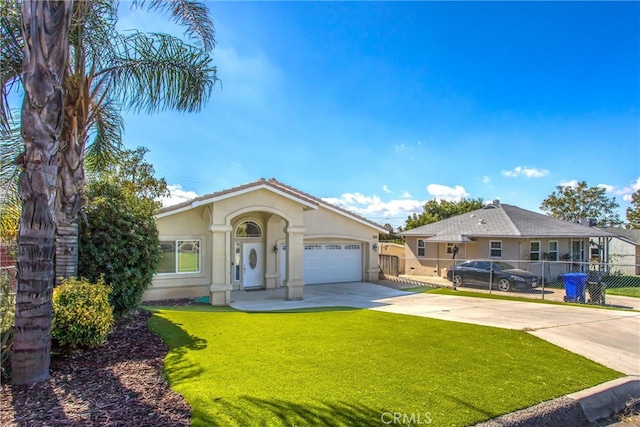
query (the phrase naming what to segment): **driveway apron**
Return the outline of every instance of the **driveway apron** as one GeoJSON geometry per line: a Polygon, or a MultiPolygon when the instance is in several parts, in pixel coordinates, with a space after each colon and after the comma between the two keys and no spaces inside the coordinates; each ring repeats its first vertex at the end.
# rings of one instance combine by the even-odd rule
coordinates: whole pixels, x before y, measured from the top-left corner
{"type": "Polygon", "coordinates": [[[466,323],[526,331],[542,339],[628,375],[640,375],[640,313],[628,311],[498,300],[458,296],[409,293],[374,284],[358,282],[352,283],[305,286],[303,301],[285,301],[283,289],[254,292],[233,291],[232,296],[232,306],[240,310],[261,311],[331,306],[347,306],[466,323]]]}

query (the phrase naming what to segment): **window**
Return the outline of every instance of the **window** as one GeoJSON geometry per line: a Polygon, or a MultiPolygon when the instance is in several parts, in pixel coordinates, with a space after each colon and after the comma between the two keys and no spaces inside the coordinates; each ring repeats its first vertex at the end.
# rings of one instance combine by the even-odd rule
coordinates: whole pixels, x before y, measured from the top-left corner
{"type": "Polygon", "coordinates": [[[237,227],[235,236],[238,238],[258,238],[262,237],[262,233],[260,227],[255,223],[251,221],[245,221],[237,227]]]}
{"type": "Polygon", "coordinates": [[[541,253],[540,252],[541,246],[539,241],[533,241],[531,242],[530,243],[530,258],[528,258],[532,261],[540,261],[541,257],[541,253]]]}
{"type": "Polygon", "coordinates": [[[447,243],[446,246],[446,253],[448,254],[452,254],[453,252],[453,247],[456,245],[453,243],[447,243]]]}
{"type": "Polygon", "coordinates": [[[425,255],[425,241],[421,239],[418,239],[417,244],[417,255],[420,256],[424,257],[425,255]]]}
{"type": "Polygon", "coordinates": [[[330,244],[332,245],[327,245],[326,244],[325,249],[330,250],[338,250],[342,249],[341,245],[330,244]]]}
{"type": "Polygon", "coordinates": [[[200,272],[200,250],[201,240],[176,240],[174,241],[160,241],[162,256],[157,268],[157,274],[184,273],[196,273],[200,272]]]}
{"type": "Polygon", "coordinates": [[[345,249],[348,250],[360,250],[360,245],[358,244],[347,244],[349,245],[345,245],[345,249]]]}
{"type": "Polygon", "coordinates": [[[558,241],[549,241],[548,253],[547,258],[550,261],[557,261],[558,259],[558,241]]]}
{"type": "Polygon", "coordinates": [[[502,242],[500,241],[490,241],[490,257],[498,257],[498,258],[502,257],[502,242]]]}

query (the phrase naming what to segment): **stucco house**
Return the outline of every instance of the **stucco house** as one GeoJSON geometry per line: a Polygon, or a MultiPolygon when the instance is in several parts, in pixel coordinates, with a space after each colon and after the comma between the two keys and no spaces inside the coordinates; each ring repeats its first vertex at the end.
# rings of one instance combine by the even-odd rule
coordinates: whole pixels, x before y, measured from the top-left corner
{"type": "Polygon", "coordinates": [[[361,281],[376,282],[378,277],[378,235],[388,231],[380,225],[273,179],[262,179],[250,183],[199,197],[183,203],[161,209],[156,217],[163,257],[151,285],[143,296],[144,300],[209,296],[212,305],[230,304],[230,290],[248,290],[284,287],[286,299],[302,299],[304,285],[361,281]]]}
{"type": "Polygon", "coordinates": [[[434,276],[446,277],[446,270],[454,263],[453,252],[457,250],[455,261],[470,259],[493,259],[506,261],[538,274],[542,273],[542,261],[550,261],[545,268],[545,276],[554,278],[566,271],[568,261],[575,263],[577,268],[583,268],[587,266],[580,263],[589,261],[590,241],[596,241],[606,249],[611,234],[603,230],[593,227],[586,220],[585,225],[564,221],[494,200],[480,209],[405,231],[399,234],[405,237],[405,273],[411,275],[434,276]]]}
{"type": "Polygon", "coordinates": [[[603,229],[615,236],[609,243],[609,251],[613,270],[617,270],[623,274],[631,274],[640,275],[640,229],[627,229],[619,227],[608,227],[603,229]]]}

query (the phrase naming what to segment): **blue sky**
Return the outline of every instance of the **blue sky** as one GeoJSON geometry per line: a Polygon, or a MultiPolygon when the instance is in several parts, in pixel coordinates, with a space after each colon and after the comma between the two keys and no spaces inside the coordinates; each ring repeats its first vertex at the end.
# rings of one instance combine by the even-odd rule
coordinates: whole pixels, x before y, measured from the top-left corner
{"type": "MultiPolygon", "coordinates": [[[[217,31],[214,59],[220,81],[206,107],[198,114],[167,112],[151,116],[126,114],[126,146],[146,146],[157,173],[172,186],[175,201],[243,184],[261,178],[274,178],[384,224],[402,225],[409,214],[420,211],[427,199],[492,198],[535,211],[555,187],[586,179],[589,186],[602,185],[621,206],[622,219],[631,193],[640,187],[640,3],[634,2],[232,2],[208,2],[217,31]]],[[[127,2],[121,6],[120,28],[169,32],[178,31],[162,16],[129,11],[127,2]]]]}

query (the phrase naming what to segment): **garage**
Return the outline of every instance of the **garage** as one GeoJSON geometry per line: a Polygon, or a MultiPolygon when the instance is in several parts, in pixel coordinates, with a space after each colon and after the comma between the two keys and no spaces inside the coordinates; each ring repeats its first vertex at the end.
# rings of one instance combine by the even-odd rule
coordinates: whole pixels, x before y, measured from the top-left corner
{"type": "MultiPolygon", "coordinates": [[[[304,245],[304,280],[306,285],[351,282],[362,281],[362,244],[358,243],[350,243],[339,242],[335,243],[317,243],[304,245]]],[[[286,256],[281,256],[281,283],[284,283],[286,267],[285,262],[286,256]]],[[[281,246],[281,251],[286,251],[286,246],[281,246]]]]}

